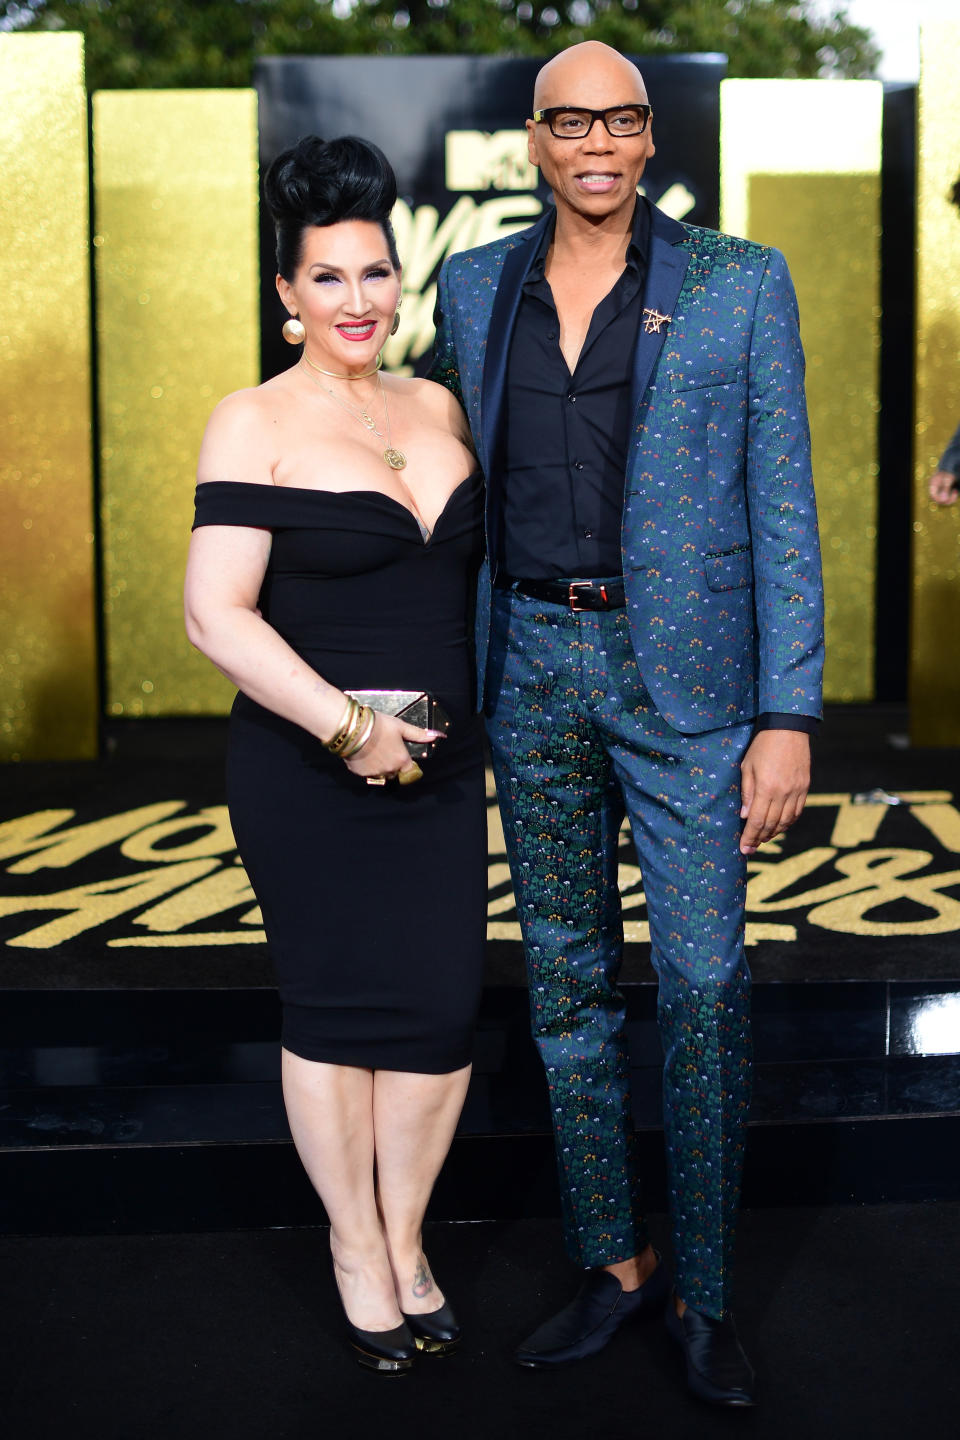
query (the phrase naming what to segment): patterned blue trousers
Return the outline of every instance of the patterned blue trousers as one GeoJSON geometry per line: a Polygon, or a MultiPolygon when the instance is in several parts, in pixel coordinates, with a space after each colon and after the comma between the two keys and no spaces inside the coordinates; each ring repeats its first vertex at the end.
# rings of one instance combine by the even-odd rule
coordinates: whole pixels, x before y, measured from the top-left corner
{"type": "Polygon", "coordinates": [[[623,998],[618,986],[623,939],[617,869],[618,834],[628,814],[643,878],[658,991],[658,1021],[664,1053],[664,1112],[677,1291],[689,1305],[719,1319],[729,1303],[732,1254],[751,1084],[750,979],[742,947],[746,863],[739,851],[740,761],[752,734],[748,724],[691,736],[674,730],[660,717],[638,673],[624,610],[577,613],[508,591],[494,593],[486,712],[499,801],[528,967],[533,1034],[546,1068],[563,1198],[565,1239],[572,1259],[586,1267],[613,1263],[639,1253],[647,1243],[636,1169],[623,998]]]}

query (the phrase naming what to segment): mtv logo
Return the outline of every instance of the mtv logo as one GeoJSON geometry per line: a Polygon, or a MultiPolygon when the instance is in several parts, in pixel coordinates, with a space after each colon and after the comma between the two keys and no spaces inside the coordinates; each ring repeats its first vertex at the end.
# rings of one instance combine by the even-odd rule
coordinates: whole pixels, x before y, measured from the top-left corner
{"type": "Polygon", "coordinates": [[[449,131],[445,138],[446,188],[450,191],[476,191],[492,189],[503,191],[534,190],[538,184],[538,171],[527,159],[527,132],[522,130],[502,130],[491,133],[479,131],[449,131]]]}

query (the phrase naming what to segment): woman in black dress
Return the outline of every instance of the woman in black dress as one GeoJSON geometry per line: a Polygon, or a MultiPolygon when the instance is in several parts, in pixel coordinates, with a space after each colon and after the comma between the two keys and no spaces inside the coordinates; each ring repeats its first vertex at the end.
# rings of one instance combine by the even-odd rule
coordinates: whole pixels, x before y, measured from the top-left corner
{"type": "Polygon", "coordinates": [[[329,1216],[334,1271],[360,1363],[391,1373],[409,1369],[417,1349],[443,1353],[460,1333],[422,1251],[421,1225],[429,1195],[451,1141],[467,1088],[485,938],[486,839],[483,765],[472,694],[467,619],[482,533],[482,490],[461,409],[446,390],[428,381],[380,375],[379,357],[400,305],[401,273],[389,217],[397,192],[392,171],[377,147],[351,137],[325,143],[310,136],[273,162],[264,187],[277,228],[278,292],[291,317],[284,334],[304,347],[294,366],[258,387],[228,395],[211,416],[199,459],[196,518],[185,584],[189,639],[240,688],[229,727],[228,799],[239,851],[259,900],[283,1004],[283,1087],[291,1135],[329,1216]],[[445,738],[349,701],[351,689],[428,691],[453,721],[445,738]],[[406,742],[434,741],[429,756],[414,763],[406,742]]]}

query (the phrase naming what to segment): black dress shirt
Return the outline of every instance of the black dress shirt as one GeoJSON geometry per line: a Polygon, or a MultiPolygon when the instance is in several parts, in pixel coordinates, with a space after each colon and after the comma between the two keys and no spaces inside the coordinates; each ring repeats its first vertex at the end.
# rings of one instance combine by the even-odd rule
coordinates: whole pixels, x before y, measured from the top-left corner
{"type": "Polygon", "coordinates": [[[498,557],[505,572],[528,579],[612,577],[622,572],[621,535],[628,439],[631,427],[630,400],[633,357],[640,326],[649,237],[649,213],[645,204],[638,203],[623,273],[594,311],[585,340],[572,375],[561,350],[559,318],[544,267],[554,228],[546,228],[523,288],[508,363],[500,497],[501,532],[498,557]]]}
{"type": "MultiPolygon", "coordinates": [[[[559,317],[544,266],[556,226],[546,226],[523,287],[508,362],[506,385],[504,446],[499,469],[500,527],[495,542],[500,573],[521,579],[608,578],[622,574],[622,519],[628,443],[633,418],[630,409],[633,360],[641,319],[649,249],[650,217],[646,203],[638,198],[623,273],[594,310],[585,340],[572,375],[561,350],[559,317]]],[[[815,733],[819,722],[810,716],[764,713],[757,717],[756,728],[783,728],[815,733]]]]}

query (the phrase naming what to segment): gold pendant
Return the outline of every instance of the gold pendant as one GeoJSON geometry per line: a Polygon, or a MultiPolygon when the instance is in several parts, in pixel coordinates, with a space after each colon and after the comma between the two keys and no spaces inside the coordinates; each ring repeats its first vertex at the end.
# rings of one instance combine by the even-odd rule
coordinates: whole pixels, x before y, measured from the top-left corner
{"type": "Polygon", "coordinates": [[[406,457],[400,450],[390,447],[383,451],[383,458],[390,468],[396,470],[400,470],[406,467],[407,463],[406,457]]]}
{"type": "Polygon", "coordinates": [[[362,408],[359,417],[362,423],[368,430],[375,431],[376,425],[375,419],[362,408]]]}

